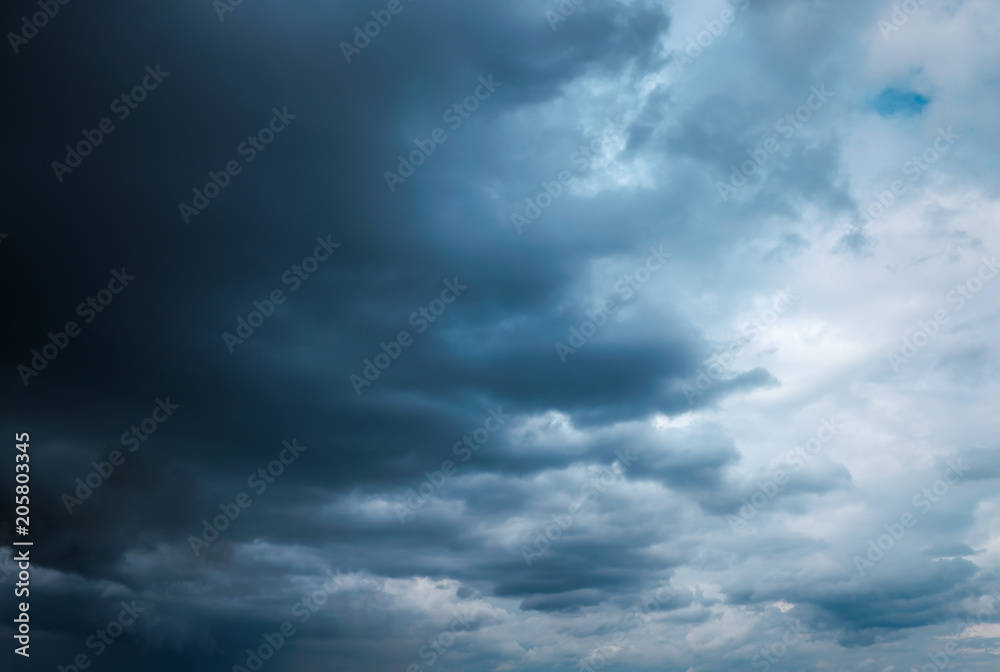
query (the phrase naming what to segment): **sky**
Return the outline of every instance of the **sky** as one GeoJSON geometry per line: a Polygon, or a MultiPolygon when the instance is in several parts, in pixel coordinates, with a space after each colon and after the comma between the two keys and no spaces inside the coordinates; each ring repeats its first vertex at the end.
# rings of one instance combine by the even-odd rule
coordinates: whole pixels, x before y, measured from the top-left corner
{"type": "Polygon", "coordinates": [[[1000,652],[1000,427],[999,274],[1000,6],[990,0],[555,0],[192,1],[87,3],[19,0],[3,10],[6,136],[0,274],[9,290],[2,330],[0,579],[5,669],[280,672],[825,671],[995,670],[1000,652]]]}

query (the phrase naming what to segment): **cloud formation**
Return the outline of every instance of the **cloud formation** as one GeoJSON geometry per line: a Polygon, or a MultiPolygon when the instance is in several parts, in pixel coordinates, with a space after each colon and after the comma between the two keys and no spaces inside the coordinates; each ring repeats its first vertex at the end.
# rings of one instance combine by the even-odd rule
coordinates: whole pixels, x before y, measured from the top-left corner
{"type": "MultiPolygon", "coordinates": [[[[1000,8],[988,0],[883,3],[775,0],[522,2],[218,3],[94,7],[68,2],[38,25],[35,5],[8,13],[10,128],[0,274],[12,288],[3,342],[3,427],[31,435],[31,663],[9,650],[12,664],[81,669],[80,654],[104,669],[406,670],[593,670],[930,669],[994,670],[999,652],[997,385],[997,122],[1000,8]]],[[[0,554],[4,594],[15,583],[13,508],[0,554]]],[[[14,501],[14,470],[0,477],[0,498],[14,501]]]]}

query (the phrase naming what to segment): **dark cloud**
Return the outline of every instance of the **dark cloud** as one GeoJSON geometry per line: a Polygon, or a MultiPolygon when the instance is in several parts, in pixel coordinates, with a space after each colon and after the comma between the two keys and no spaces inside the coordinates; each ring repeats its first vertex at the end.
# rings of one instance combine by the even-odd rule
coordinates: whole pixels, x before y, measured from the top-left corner
{"type": "MultiPolygon", "coordinates": [[[[430,668],[429,642],[443,670],[575,666],[669,585],[617,654],[625,667],[741,669],[795,617],[808,626],[813,643],[788,655],[789,665],[809,655],[848,668],[864,656],[902,670],[913,656],[892,648],[909,637],[937,636],[978,609],[994,583],[985,515],[1000,467],[985,443],[985,412],[940,428],[936,414],[899,398],[929,388],[886,379],[882,344],[909,330],[909,288],[871,283],[871,268],[949,268],[990,247],[959,198],[928,208],[930,239],[948,239],[947,255],[905,246],[883,221],[856,221],[868,161],[864,123],[902,124],[953,106],[963,97],[946,91],[929,98],[860,77],[856,40],[878,20],[864,3],[735,2],[734,19],[689,66],[679,67],[678,52],[720,14],[656,2],[462,3],[451,0],[375,4],[241,3],[220,15],[217,3],[65,5],[8,59],[8,152],[0,277],[12,289],[2,333],[4,428],[31,434],[32,642],[37,666],[69,665],[82,652],[105,669],[218,669],[238,664],[286,619],[297,627],[268,670],[430,668]],[[849,554],[957,456],[974,466],[869,579],[855,578],[849,554]],[[833,408],[853,419],[851,432],[774,494],[744,533],[726,523],[785,453],[833,408]],[[717,187],[821,84],[836,92],[730,200],[717,187]],[[761,319],[777,288],[792,286],[813,300],[750,338],[741,326],[761,319]],[[133,600],[146,609],[100,657],[85,642],[133,600]],[[748,350],[723,375],[701,380],[711,357],[736,341],[748,350]],[[579,513],[567,512],[609,470],[619,475],[579,513]],[[446,135],[409,175],[400,169],[438,130],[446,135]],[[343,46],[379,16],[384,24],[346,59],[343,46]],[[894,304],[874,311],[861,302],[891,290],[894,304]],[[540,212],[518,233],[515,217],[532,203],[540,212]],[[902,458],[889,437],[915,441],[902,458]],[[875,116],[863,97],[881,89],[875,116]],[[289,442],[305,448],[288,462],[289,442]]],[[[918,361],[959,397],[990,394],[994,356],[980,325],[990,299],[984,297],[918,361]]],[[[16,534],[9,515],[0,529],[5,569],[16,534]]],[[[7,11],[11,31],[35,6],[7,11]]],[[[4,476],[0,496],[10,503],[14,481],[4,476]]]]}

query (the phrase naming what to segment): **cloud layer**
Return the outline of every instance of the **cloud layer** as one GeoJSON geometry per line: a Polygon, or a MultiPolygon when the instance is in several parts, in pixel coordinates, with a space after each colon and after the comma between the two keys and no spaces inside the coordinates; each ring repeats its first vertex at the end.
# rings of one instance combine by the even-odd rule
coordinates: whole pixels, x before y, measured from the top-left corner
{"type": "MultiPolygon", "coordinates": [[[[996,164],[1000,9],[987,0],[886,3],[765,0],[527,2],[219,3],[66,5],[32,33],[21,21],[35,6],[8,11],[11,107],[2,275],[12,291],[3,340],[5,433],[30,432],[32,666],[79,665],[78,655],[106,670],[256,669],[299,671],[620,669],[697,671],[746,669],[993,670],[1000,650],[997,515],[998,238],[996,164]]],[[[9,521],[0,563],[5,595],[15,581],[9,521]]],[[[0,497],[12,502],[14,478],[2,477],[0,497]]]]}

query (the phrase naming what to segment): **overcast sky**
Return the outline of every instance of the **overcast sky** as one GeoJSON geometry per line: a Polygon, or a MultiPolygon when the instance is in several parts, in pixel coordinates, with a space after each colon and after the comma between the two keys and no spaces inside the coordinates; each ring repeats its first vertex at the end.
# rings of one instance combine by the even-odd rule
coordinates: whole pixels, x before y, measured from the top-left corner
{"type": "Polygon", "coordinates": [[[1000,652],[1000,528],[998,228],[1000,4],[987,0],[688,0],[318,1],[52,3],[50,18],[29,0],[5,8],[6,152],[0,274],[8,287],[3,333],[0,601],[11,669],[459,672],[820,670],[825,671],[995,670],[1000,652]],[[14,540],[15,433],[30,433],[30,660],[15,654],[14,540]]]}

